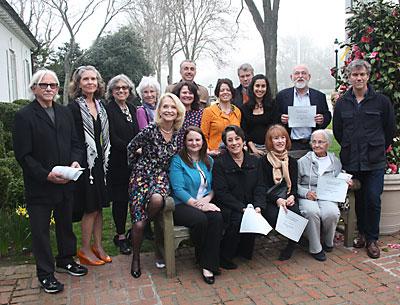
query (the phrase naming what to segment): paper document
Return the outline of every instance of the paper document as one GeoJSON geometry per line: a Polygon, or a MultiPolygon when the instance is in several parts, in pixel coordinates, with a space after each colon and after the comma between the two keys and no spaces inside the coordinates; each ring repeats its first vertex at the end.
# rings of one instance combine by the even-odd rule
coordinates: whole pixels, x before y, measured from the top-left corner
{"type": "Polygon", "coordinates": [[[66,166],[56,166],[52,169],[52,173],[53,172],[60,174],[64,177],[64,179],[76,181],[79,178],[82,173],[84,169],[85,168],[74,168],[66,166]]]}
{"type": "Polygon", "coordinates": [[[309,220],[305,218],[289,210],[288,209],[286,213],[282,207],[280,207],[276,225],[276,231],[290,239],[296,242],[298,242],[309,220]]]}
{"type": "Polygon", "coordinates": [[[297,127],[315,127],[316,125],[315,119],[316,113],[316,106],[288,106],[288,115],[289,119],[288,124],[290,128],[297,127]]]}
{"type": "Polygon", "coordinates": [[[272,228],[267,221],[261,214],[262,213],[257,213],[254,208],[253,205],[249,204],[245,210],[244,214],[242,218],[240,230],[240,233],[256,233],[266,235],[272,230],[272,228]]]}
{"type": "Polygon", "coordinates": [[[320,176],[318,179],[317,188],[316,192],[318,200],[324,200],[336,202],[345,202],[346,194],[347,194],[348,186],[347,180],[335,177],[325,176],[320,176]]]}

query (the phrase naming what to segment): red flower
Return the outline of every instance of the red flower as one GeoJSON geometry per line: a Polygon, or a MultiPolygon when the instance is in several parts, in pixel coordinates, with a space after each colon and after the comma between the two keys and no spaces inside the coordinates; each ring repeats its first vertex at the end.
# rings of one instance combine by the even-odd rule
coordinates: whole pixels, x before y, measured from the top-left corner
{"type": "Polygon", "coordinates": [[[374,28],[370,26],[369,25],[366,29],[366,33],[371,34],[373,31],[374,33],[374,28]]]}
{"type": "Polygon", "coordinates": [[[352,52],[356,52],[357,51],[361,49],[356,45],[353,45],[352,50],[352,52]]]}
{"type": "Polygon", "coordinates": [[[392,163],[389,163],[388,165],[389,169],[393,172],[391,173],[397,173],[397,165],[392,163]]]}
{"type": "Polygon", "coordinates": [[[371,38],[367,36],[362,36],[361,38],[361,42],[366,43],[370,43],[371,42],[371,38]]]}
{"type": "Polygon", "coordinates": [[[364,53],[359,50],[358,49],[355,53],[354,51],[354,59],[363,59],[365,54],[366,53],[364,53]]]}
{"type": "Polygon", "coordinates": [[[375,76],[378,81],[381,77],[382,76],[381,73],[377,72],[376,71],[375,76]]]}
{"type": "Polygon", "coordinates": [[[394,17],[398,17],[399,15],[399,13],[397,9],[394,9],[392,12],[392,16],[394,17]]]}
{"type": "Polygon", "coordinates": [[[393,150],[392,145],[389,145],[387,149],[386,148],[386,153],[388,153],[392,151],[393,150]]]}
{"type": "Polygon", "coordinates": [[[345,84],[341,84],[343,85],[340,85],[339,90],[339,92],[345,92],[347,90],[347,86],[345,84]]]}

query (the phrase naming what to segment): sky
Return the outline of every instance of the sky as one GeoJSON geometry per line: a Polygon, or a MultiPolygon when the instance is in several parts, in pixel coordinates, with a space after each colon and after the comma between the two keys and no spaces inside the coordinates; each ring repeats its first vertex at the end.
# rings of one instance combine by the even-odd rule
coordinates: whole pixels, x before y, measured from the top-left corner
{"type": "MultiPolygon", "coordinates": [[[[345,35],[344,27],[345,23],[345,0],[281,0],[280,4],[278,24],[278,52],[285,52],[279,49],[279,37],[284,37],[289,35],[294,36],[299,35],[308,37],[320,47],[332,48],[332,63],[334,60],[334,48],[333,43],[336,37],[342,42],[345,35]]],[[[250,13],[244,3],[244,9],[239,19],[239,31],[235,49],[227,53],[226,56],[228,63],[226,67],[218,68],[213,61],[207,58],[200,58],[197,62],[197,74],[195,81],[207,87],[211,84],[215,86],[216,79],[224,77],[231,78],[235,85],[239,84],[236,72],[239,65],[246,62],[252,64],[257,73],[264,73],[263,43],[260,36],[254,24],[250,13]]],[[[94,38],[92,34],[96,32],[96,16],[83,26],[83,30],[77,39],[83,48],[89,47],[94,38]]],[[[178,55],[174,59],[174,71],[173,82],[180,80],[179,69],[179,64],[184,58],[178,55]]],[[[119,18],[117,17],[107,30],[112,31],[126,23],[126,18],[119,18]]],[[[238,13],[241,0],[231,0],[234,10],[238,13]]],[[[164,89],[166,83],[167,73],[166,68],[162,75],[162,86],[164,89]]],[[[255,0],[257,5],[261,8],[262,0],[255,0]]],[[[59,40],[65,41],[67,36],[62,35],[59,40]]],[[[73,0],[71,2],[77,2],[77,0],[73,0]]],[[[236,31],[236,27],[232,30],[236,31]]]]}

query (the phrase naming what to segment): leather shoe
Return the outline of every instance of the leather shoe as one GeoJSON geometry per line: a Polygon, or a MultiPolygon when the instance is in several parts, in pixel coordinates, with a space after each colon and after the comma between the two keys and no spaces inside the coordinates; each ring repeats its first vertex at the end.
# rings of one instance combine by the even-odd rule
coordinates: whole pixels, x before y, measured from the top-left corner
{"type": "Polygon", "coordinates": [[[353,243],[353,247],[356,248],[364,248],[366,244],[365,237],[365,236],[361,234],[357,234],[359,235],[354,239],[353,243]]]}
{"type": "Polygon", "coordinates": [[[322,262],[322,261],[326,261],[326,256],[324,250],[319,251],[321,252],[315,253],[311,253],[311,254],[313,257],[315,259],[322,262]]]}
{"type": "Polygon", "coordinates": [[[92,260],[87,257],[83,252],[79,250],[77,254],[77,258],[78,257],[81,264],[87,265],[98,266],[103,265],[106,263],[102,260],[92,260]]]}
{"type": "Polygon", "coordinates": [[[93,246],[91,248],[93,252],[98,258],[106,263],[110,263],[112,262],[112,258],[108,255],[104,256],[101,256],[98,250],[93,246]]]}
{"type": "Polygon", "coordinates": [[[380,257],[380,250],[377,244],[377,241],[368,241],[367,244],[367,253],[370,258],[376,259],[380,257]]]}
{"type": "Polygon", "coordinates": [[[140,268],[136,271],[135,272],[132,268],[131,271],[131,275],[135,278],[139,278],[141,276],[141,272],[140,268]]]}
{"type": "Polygon", "coordinates": [[[211,285],[212,284],[214,284],[215,280],[214,274],[213,276],[206,276],[203,274],[202,274],[204,282],[211,285]]]}
{"type": "Polygon", "coordinates": [[[131,253],[131,247],[130,247],[128,239],[125,239],[127,238],[121,240],[118,235],[115,235],[113,241],[116,247],[118,247],[121,254],[128,255],[132,254],[131,253]]]}
{"type": "Polygon", "coordinates": [[[135,260],[133,257],[131,265],[131,273],[132,277],[137,278],[139,278],[141,275],[140,260],[135,260]],[[134,266],[136,266],[136,271],[134,267],[134,266]]]}
{"type": "Polygon", "coordinates": [[[324,243],[323,242],[322,247],[325,252],[332,252],[334,248],[333,246],[328,246],[324,243]]]}

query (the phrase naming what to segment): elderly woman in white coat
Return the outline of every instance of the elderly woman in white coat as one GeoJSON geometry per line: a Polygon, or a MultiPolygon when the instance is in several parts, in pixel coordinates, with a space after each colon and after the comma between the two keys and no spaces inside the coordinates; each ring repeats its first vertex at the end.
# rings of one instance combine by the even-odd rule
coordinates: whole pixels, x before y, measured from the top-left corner
{"type": "Polygon", "coordinates": [[[311,143],[312,150],[298,160],[298,189],[299,207],[303,216],[309,220],[306,228],[305,233],[309,241],[309,252],[317,261],[325,261],[326,257],[325,252],[331,252],[333,249],[333,243],[335,231],[339,219],[340,213],[337,202],[322,200],[318,199],[316,193],[317,183],[320,176],[332,176],[336,177],[341,171],[342,166],[338,158],[332,153],[328,152],[329,145],[331,144],[331,136],[324,130],[315,130],[311,137],[311,143]],[[321,233],[321,226],[322,228],[322,236],[321,233]]]}

